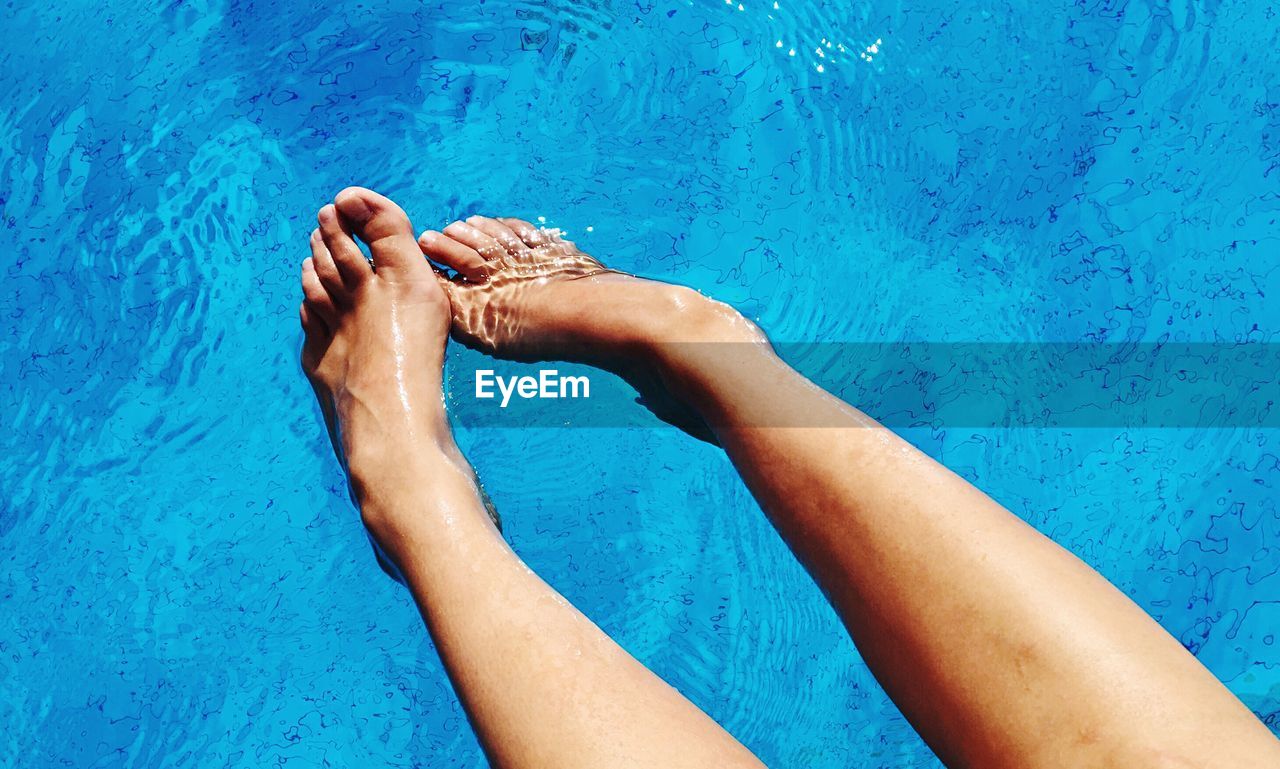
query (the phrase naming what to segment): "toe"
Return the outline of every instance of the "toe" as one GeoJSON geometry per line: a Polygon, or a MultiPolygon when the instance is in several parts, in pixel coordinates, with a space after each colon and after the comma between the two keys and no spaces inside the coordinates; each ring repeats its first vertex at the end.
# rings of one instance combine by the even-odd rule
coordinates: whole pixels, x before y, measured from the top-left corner
{"type": "Polygon", "coordinates": [[[314,259],[305,259],[301,269],[301,280],[305,301],[327,326],[332,327],[337,313],[336,308],[330,295],[316,271],[314,259]]]}
{"type": "Polygon", "coordinates": [[[300,322],[308,341],[319,339],[328,335],[328,328],[324,322],[312,309],[305,301],[300,305],[299,312],[300,322]]]}
{"type": "Polygon", "coordinates": [[[334,205],[325,205],[319,212],[317,216],[322,237],[345,284],[350,289],[354,289],[364,280],[372,275],[372,269],[357,245],[334,205]]]}
{"type": "Polygon", "coordinates": [[[370,248],[375,270],[379,273],[404,277],[430,271],[415,240],[409,218],[399,206],[389,199],[373,191],[358,187],[348,187],[338,194],[334,202],[341,217],[370,248]]]}
{"type": "Polygon", "coordinates": [[[545,245],[550,242],[546,236],[540,228],[526,221],[514,218],[499,218],[498,221],[507,226],[530,248],[537,248],[545,245]]]}
{"type": "Polygon", "coordinates": [[[331,254],[324,241],[320,230],[316,229],[311,233],[310,240],[313,268],[324,288],[332,296],[342,296],[345,291],[342,278],[331,254]]]}
{"type": "Polygon", "coordinates": [[[496,259],[506,254],[506,249],[491,236],[465,222],[456,221],[444,228],[443,234],[456,241],[474,250],[483,258],[489,260],[496,259]]]}
{"type": "Polygon", "coordinates": [[[430,260],[454,270],[471,282],[483,282],[489,276],[489,268],[487,262],[476,250],[437,231],[428,230],[417,240],[421,250],[430,260]]]}
{"type": "Polygon", "coordinates": [[[499,221],[491,218],[480,216],[472,216],[467,219],[467,224],[488,235],[496,241],[508,254],[517,255],[528,250],[526,244],[511,228],[499,221]]]}

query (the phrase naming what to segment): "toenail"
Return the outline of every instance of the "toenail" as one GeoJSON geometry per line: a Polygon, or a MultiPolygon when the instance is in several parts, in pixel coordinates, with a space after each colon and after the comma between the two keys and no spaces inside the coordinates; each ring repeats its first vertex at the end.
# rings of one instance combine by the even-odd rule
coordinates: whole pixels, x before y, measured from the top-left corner
{"type": "Polygon", "coordinates": [[[373,210],[364,198],[356,194],[348,194],[344,196],[341,192],[337,199],[341,199],[345,210],[348,216],[363,219],[371,215],[373,210]]]}

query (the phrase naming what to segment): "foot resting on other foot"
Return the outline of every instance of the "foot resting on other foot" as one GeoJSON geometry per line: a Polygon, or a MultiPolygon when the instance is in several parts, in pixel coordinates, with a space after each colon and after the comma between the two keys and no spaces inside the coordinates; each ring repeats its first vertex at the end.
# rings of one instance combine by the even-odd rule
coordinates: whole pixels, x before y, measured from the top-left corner
{"type": "Polygon", "coordinates": [[[728,306],[705,297],[692,289],[640,278],[609,269],[555,232],[518,219],[475,216],[451,224],[442,231],[427,230],[417,242],[429,259],[456,272],[452,280],[441,279],[452,309],[452,335],[465,344],[495,356],[519,360],[564,360],[591,364],[613,372],[631,381],[657,415],[705,439],[705,430],[676,393],[669,363],[696,345],[711,343],[768,343],[757,327],[728,306]]]}

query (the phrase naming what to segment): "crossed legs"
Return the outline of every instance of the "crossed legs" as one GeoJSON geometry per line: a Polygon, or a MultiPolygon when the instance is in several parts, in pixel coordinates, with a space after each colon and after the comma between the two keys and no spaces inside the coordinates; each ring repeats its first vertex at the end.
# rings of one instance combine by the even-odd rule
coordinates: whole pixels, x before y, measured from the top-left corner
{"type": "Polygon", "coordinates": [[[757,760],[707,717],[637,662],[520,563],[486,517],[469,469],[451,439],[439,389],[446,334],[499,356],[591,362],[627,377],[667,414],[711,433],[729,454],[778,530],[829,597],[878,679],[937,753],[951,766],[1259,766],[1280,763],[1280,744],[1235,698],[1152,620],[1092,570],[972,487],[860,413],[816,388],[778,360],[759,331],[728,308],[688,290],[617,274],[555,234],[520,221],[476,217],[414,240],[407,216],[385,197],[353,187],[323,209],[303,273],[304,366],[317,392],[367,528],[407,581],[483,745],[497,766],[759,766],[757,760]],[[376,271],[361,256],[351,235],[368,242],[376,271]],[[452,280],[431,269],[422,254],[456,273],[452,280]]]}

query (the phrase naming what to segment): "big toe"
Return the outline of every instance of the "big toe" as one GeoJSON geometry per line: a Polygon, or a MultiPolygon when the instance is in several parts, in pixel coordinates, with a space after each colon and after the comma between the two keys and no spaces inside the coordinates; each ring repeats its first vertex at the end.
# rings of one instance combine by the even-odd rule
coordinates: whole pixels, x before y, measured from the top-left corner
{"type": "Polygon", "coordinates": [[[420,270],[430,277],[430,269],[417,245],[409,218],[401,208],[388,198],[365,188],[347,187],[335,197],[335,208],[352,231],[368,244],[376,272],[385,276],[415,277],[420,270]]]}

